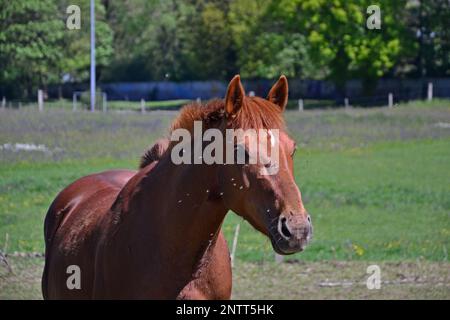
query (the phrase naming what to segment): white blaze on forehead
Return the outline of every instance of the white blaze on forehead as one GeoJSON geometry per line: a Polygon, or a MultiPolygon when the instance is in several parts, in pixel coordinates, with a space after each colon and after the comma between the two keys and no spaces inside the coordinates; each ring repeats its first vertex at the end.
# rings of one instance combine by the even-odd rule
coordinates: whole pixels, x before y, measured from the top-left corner
{"type": "Polygon", "coordinates": [[[260,133],[259,152],[259,162],[263,165],[260,169],[260,175],[273,175],[278,173],[279,167],[279,131],[276,129],[269,130],[263,129],[258,133],[260,133]],[[269,147],[267,139],[270,139],[270,145],[269,147]]]}
{"type": "Polygon", "coordinates": [[[272,130],[268,130],[268,131],[270,138],[271,143],[271,147],[275,147],[276,142],[275,139],[274,134],[273,136],[272,130]]]}

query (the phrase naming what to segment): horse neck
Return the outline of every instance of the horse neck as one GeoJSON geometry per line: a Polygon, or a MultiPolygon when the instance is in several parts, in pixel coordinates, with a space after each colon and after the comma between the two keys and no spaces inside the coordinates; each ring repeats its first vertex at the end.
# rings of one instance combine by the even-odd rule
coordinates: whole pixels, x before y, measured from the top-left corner
{"type": "Polygon", "coordinates": [[[222,223],[227,211],[218,191],[217,172],[217,165],[175,165],[170,161],[170,157],[165,157],[153,170],[149,172],[140,188],[139,195],[135,198],[137,203],[132,207],[141,208],[158,208],[158,210],[141,210],[141,216],[137,221],[137,228],[142,228],[143,232],[151,234],[151,240],[158,252],[160,261],[171,260],[172,266],[174,259],[180,265],[176,267],[195,267],[203,258],[207,249],[214,245],[222,223]],[[164,189],[164,193],[159,191],[161,198],[155,198],[155,184],[159,186],[158,189],[164,189]],[[144,184],[146,179],[149,185],[144,184]]]}

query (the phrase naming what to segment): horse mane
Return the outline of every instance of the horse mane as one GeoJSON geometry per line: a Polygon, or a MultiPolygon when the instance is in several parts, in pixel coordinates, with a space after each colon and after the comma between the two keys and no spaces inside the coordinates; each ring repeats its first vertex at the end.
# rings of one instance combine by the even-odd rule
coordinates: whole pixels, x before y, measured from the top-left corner
{"type": "MultiPolygon", "coordinates": [[[[225,121],[227,121],[227,128],[234,129],[268,129],[279,129],[284,130],[285,126],[282,111],[278,106],[264,99],[257,97],[245,97],[241,107],[233,116],[227,117],[225,110],[225,101],[222,99],[215,99],[210,101],[205,104],[201,104],[196,102],[185,105],[181,110],[179,114],[174,120],[170,128],[169,135],[176,129],[185,129],[193,134],[194,121],[202,121],[204,130],[218,126],[225,121]]],[[[160,139],[149,149],[142,156],[139,168],[143,168],[153,162],[160,160],[163,155],[170,147],[169,139],[160,139]]]]}
{"type": "Polygon", "coordinates": [[[152,163],[152,162],[159,161],[167,149],[169,145],[169,140],[164,138],[162,138],[157,141],[154,145],[147,150],[141,158],[139,168],[141,169],[152,163]]]}

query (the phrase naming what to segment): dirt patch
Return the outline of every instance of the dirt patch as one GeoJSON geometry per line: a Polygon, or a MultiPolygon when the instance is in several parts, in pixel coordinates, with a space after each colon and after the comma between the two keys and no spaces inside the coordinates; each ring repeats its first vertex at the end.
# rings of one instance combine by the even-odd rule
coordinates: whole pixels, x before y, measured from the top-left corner
{"type": "MultiPolygon", "coordinates": [[[[390,299],[450,299],[450,263],[421,261],[413,262],[384,262],[380,263],[332,261],[316,262],[306,262],[292,261],[279,264],[273,263],[252,263],[237,261],[233,273],[233,299],[390,299]],[[369,265],[379,265],[381,273],[381,289],[368,290],[366,282],[369,275],[366,271],[369,265]]],[[[15,256],[7,258],[11,271],[9,271],[4,262],[0,262],[0,299],[42,299],[40,283],[44,261],[43,257],[25,257],[15,256]]]]}
{"type": "Polygon", "coordinates": [[[272,263],[259,264],[238,262],[235,266],[233,277],[233,299],[450,299],[450,264],[435,262],[384,262],[380,263],[358,262],[339,262],[328,261],[324,262],[300,262],[276,264],[272,263]],[[371,265],[378,265],[381,271],[380,275],[381,285],[380,289],[368,290],[366,283],[369,275],[366,268],[371,265]]]}

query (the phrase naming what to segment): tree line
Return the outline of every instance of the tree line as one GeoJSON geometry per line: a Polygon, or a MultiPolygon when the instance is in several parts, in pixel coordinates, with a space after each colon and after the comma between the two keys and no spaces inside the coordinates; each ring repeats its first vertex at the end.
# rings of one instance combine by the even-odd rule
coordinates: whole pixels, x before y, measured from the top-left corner
{"type": "MultiPolygon", "coordinates": [[[[446,0],[380,0],[376,3],[381,10],[381,29],[367,29],[366,22],[369,17],[367,9],[374,1],[358,0],[112,0],[96,0],[97,76],[99,82],[136,81],[152,81],[227,80],[237,73],[248,79],[271,79],[283,74],[291,77],[332,81],[338,89],[344,90],[347,80],[356,78],[361,79],[368,94],[381,77],[448,77],[450,73],[450,2],[446,0]]],[[[89,0],[0,0],[0,89],[3,95],[26,97],[34,95],[36,88],[67,82],[83,83],[89,79],[89,0]],[[66,26],[67,15],[66,8],[73,3],[81,8],[81,30],[69,30],[66,26]]]]}

